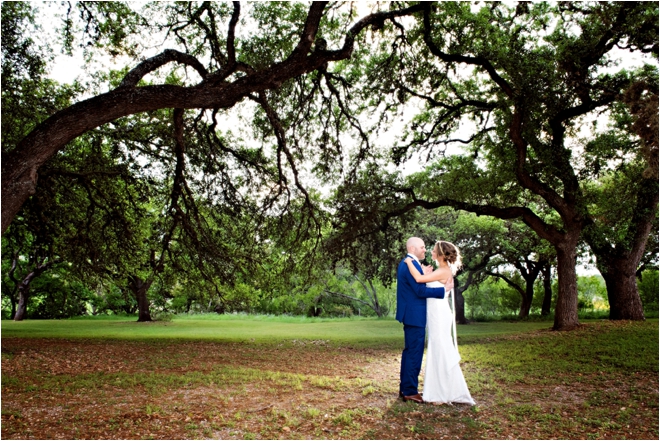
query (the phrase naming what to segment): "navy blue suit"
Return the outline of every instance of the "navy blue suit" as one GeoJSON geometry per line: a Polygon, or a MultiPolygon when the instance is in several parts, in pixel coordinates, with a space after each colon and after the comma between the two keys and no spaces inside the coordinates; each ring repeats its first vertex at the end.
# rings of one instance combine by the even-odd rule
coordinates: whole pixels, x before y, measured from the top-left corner
{"type": "MultiPolygon", "coordinates": [[[[424,350],[427,311],[426,304],[426,298],[444,298],[446,290],[442,287],[428,289],[424,283],[417,283],[411,273],[406,263],[402,260],[397,269],[397,306],[396,319],[404,324],[404,349],[402,353],[400,381],[400,391],[405,396],[411,396],[418,393],[418,379],[421,368],[424,350]]],[[[413,259],[413,264],[422,275],[423,271],[417,260],[413,259]]]]}

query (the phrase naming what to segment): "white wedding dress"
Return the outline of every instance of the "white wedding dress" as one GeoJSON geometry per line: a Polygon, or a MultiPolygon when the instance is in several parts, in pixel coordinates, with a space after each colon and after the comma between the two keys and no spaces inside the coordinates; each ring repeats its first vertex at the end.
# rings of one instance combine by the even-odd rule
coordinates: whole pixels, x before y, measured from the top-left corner
{"type": "MultiPolygon", "coordinates": [[[[453,290],[446,294],[444,299],[427,298],[427,313],[428,345],[426,353],[426,362],[423,391],[423,398],[426,402],[449,403],[464,403],[474,405],[475,403],[470,394],[459,363],[461,358],[457,346],[455,316],[448,299],[451,292],[453,307],[453,290]]],[[[428,282],[427,287],[440,287],[444,285],[439,282],[428,282]]]]}

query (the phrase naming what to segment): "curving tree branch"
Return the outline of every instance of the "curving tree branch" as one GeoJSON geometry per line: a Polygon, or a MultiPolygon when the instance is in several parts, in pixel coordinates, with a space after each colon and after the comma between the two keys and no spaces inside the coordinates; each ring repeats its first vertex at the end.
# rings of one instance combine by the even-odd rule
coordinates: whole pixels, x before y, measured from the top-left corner
{"type": "Polygon", "coordinates": [[[385,231],[391,218],[400,216],[418,207],[429,209],[433,209],[447,206],[481,215],[493,216],[502,219],[511,219],[520,218],[524,223],[532,228],[543,238],[551,242],[559,240],[563,237],[563,232],[552,225],[546,223],[528,207],[522,207],[516,206],[503,208],[487,205],[479,205],[451,199],[439,199],[431,201],[416,198],[413,189],[398,189],[401,191],[408,193],[412,201],[397,209],[386,212],[380,226],[380,231],[385,231]]]}
{"type": "Polygon", "coordinates": [[[167,49],[160,54],[143,61],[130,71],[123,79],[118,88],[135,87],[142,78],[149,73],[168,63],[175,61],[179,63],[193,67],[200,75],[204,80],[208,74],[206,69],[195,57],[172,49],[167,49]]]}
{"type": "MultiPolygon", "coordinates": [[[[69,142],[87,131],[127,115],[166,108],[194,109],[215,109],[230,108],[250,95],[277,88],[286,81],[316,70],[330,62],[349,58],[353,50],[356,36],[369,25],[381,26],[384,21],[422,11],[422,5],[416,5],[400,10],[373,13],[358,21],[347,33],[342,49],[337,51],[315,50],[310,53],[324,13],[326,2],[313,2],[309,9],[307,18],[296,47],[286,59],[259,71],[255,71],[246,65],[236,62],[236,69],[247,73],[230,82],[208,80],[220,78],[228,71],[221,70],[222,74],[209,73],[195,57],[173,50],[168,50],[157,56],[144,61],[129,72],[117,89],[77,103],[53,115],[39,125],[19,143],[15,149],[2,157],[2,232],[6,230],[28,197],[34,194],[40,167],[69,142]],[[172,61],[191,66],[199,72],[203,79],[201,83],[188,87],[169,85],[160,85],[137,87],[138,82],[147,74],[172,61]]],[[[232,33],[238,20],[239,9],[235,6],[228,32],[228,47],[233,47],[232,33]]],[[[197,12],[198,16],[203,12],[201,7],[197,12]]]]}

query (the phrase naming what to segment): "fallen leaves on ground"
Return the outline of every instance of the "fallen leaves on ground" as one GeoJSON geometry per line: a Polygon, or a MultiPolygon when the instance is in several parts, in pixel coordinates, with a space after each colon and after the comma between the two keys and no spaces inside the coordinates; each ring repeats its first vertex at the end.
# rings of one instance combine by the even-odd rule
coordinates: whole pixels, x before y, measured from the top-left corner
{"type": "Polygon", "coordinates": [[[657,439],[657,374],[635,372],[625,377],[613,374],[585,380],[558,378],[556,384],[482,384],[483,367],[467,364],[463,369],[478,406],[454,405],[417,405],[396,400],[400,357],[399,350],[339,347],[323,342],[296,341],[279,344],[150,341],[146,342],[7,338],[2,340],[2,439],[185,439],[196,438],[247,439],[361,439],[536,439],[559,438],[572,439],[657,439]]]}

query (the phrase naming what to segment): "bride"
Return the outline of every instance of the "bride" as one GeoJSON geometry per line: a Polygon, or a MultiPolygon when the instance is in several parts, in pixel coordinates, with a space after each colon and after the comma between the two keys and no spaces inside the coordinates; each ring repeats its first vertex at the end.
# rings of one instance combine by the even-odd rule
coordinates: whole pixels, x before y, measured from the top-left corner
{"type": "MultiPolygon", "coordinates": [[[[425,402],[448,403],[456,402],[474,405],[475,403],[470,394],[459,364],[460,358],[457,345],[455,315],[453,310],[454,294],[451,290],[452,305],[451,309],[448,300],[448,295],[443,299],[427,298],[427,317],[428,337],[427,358],[424,381],[423,396],[425,402]]],[[[433,248],[432,257],[439,266],[436,270],[428,274],[421,275],[413,264],[411,257],[405,260],[415,280],[420,283],[426,283],[430,287],[442,286],[450,280],[455,272],[461,266],[460,253],[456,246],[446,241],[438,241],[433,248]]]]}

